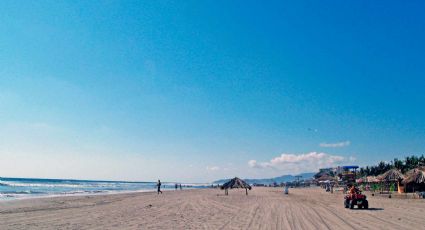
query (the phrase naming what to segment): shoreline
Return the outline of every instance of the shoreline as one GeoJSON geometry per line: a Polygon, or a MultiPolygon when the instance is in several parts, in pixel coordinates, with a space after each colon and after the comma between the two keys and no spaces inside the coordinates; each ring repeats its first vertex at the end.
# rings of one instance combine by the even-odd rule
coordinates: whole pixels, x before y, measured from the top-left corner
{"type": "Polygon", "coordinates": [[[14,197],[10,199],[0,199],[0,203],[4,202],[8,202],[24,200],[41,199],[57,198],[64,197],[69,197],[90,196],[100,196],[104,195],[104,196],[121,194],[136,193],[141,193],[156,192],[153,190],[141,190],[139,191],[120,191],[108,192],[88,193],[84,193],[64,194],[42,195],[37,196],[37,195],[32,196],[14,197]]]}
{"type": "MultiPolygon", "coordinates": [[[[151,189],[153,190],[147,190],[125,191],[109,191],[105,192],[83,193],[61,194],[43,195],[36,196],[38,195],[31,196],[15,197],[14,197],[10,199],[0,199],[0,204],[3,202],[10,202],[23,200],[44,199],[54,198],[67,197],[99,196],[108,196],[112,195],[129,194],[136,193],[134,194],[145,193],[153,193],[153,194],[157,193],[156,189],[151,189]]],[[[205,188],[186,188],[182,190],[177,190],[168,188],[166,189],[161,189],[161,191],[172,192],[187,190],[200,189],[207,189],[205,188]]]]}
{"type": "MultiPolygon", "coordinates": [[[[156,191],[156,182],[137,182],[115,181],[107,181],[79,180],[57,179],[18,178],[6,178],[2,177],[0,181],[0,202],[12,200],[28,199],[49,197],[72,196],[79,196],[105,194],[111,194],[133,192],[143,192],[156,191]]],[[[208,186],[208,184],[184,183],[185,184],[180,183],[183,189],[203,188],[208,186]]],[[[175,190],[175,185],[179,183],[163,182],[161,188],[163,190],[175,190]]]]}

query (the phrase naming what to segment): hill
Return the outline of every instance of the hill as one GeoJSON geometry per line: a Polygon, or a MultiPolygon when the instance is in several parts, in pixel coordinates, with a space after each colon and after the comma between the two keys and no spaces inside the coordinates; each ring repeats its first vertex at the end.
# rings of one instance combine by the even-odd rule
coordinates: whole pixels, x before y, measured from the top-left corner
{"type": "MultiPolygon", "coordinates": [[[[295,175],[283,175],[278,177],[262,179],[244,179],[247,183],[252,184],[256,183],[257,184],[272,184],[275,182],[279,184],[283,182],[283,183],[287,182],[291,182],[296,180],[296,176],[301,176],[303,177],[299,179],[301,180],[310,179],[317,173],[301,173],[303,174],[295,175]]],[[[215,184],[222,184],[228,181],[230,179],[221,179],[216,181],[212,182],[215,184]]]]}

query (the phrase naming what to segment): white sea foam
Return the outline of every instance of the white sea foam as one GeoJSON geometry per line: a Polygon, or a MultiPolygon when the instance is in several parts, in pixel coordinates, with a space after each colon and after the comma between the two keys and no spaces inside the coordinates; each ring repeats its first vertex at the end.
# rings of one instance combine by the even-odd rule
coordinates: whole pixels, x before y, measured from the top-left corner
{"type": "MultiPolygon", "coordinates": [[[[156,182],[120,182],[72,180],[46,179],[9,178],[3,178],[0,181],[0,200],[21,199],[25,198],[38,197],[64,196],[93,195],[122,193],[135,192],[144,192],[155,191],[156,187],[156,182]]],[[[190,189],[194,188],[207,187],[209,184],[200,184],[182,183],[183,189],[190,189]]],[[[164,182],[162,188],[164,190],[174,190],[175,187],[175,183],[169,182],[164,182]]]]}

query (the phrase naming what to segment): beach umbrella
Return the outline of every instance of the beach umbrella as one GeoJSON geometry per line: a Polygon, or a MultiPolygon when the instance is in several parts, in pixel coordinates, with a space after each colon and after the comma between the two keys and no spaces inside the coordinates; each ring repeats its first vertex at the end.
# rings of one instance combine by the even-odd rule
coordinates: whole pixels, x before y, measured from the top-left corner
{"type": "Polygon", "coordinates": [[[383,181],[389,182],[390,181],[397,181],[402,180],[404,179],[404,175],[397,169],[391,169],[379,176],[378,175],[378,179],[382,180],[383,181]]]}
{"type": "Polygon", "coordinates": [[[241,188],[245,189],[246,191],[246,195],[248,195],[247,189],[251,190],[251,186],[247,183],[241,179],[237,177],[235,177],[222,185],[221,188],[225,190],[225,194],[228,195],[228,189],[241,188]]]}

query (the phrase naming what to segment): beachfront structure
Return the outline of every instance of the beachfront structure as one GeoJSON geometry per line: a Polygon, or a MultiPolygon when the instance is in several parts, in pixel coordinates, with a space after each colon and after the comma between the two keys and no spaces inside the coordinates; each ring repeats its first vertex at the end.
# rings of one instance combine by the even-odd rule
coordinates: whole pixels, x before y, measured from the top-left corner
{"type": "Polygon", "coordinates": [[[317,180],[322,177],[333,177],[335,174],[335,168],[323,168],[318,170],[320,171],[314,175],[314,178],[317,180]]]}
{"type": "Polygon", "coordinates": [[[332,181],[336,181],[335,177],[334,177],[327,175],[323,175],[315,180],[319,183],[332,181]]]}
{"type": "Polygon", "coordinates": [[[357,168],[358,170],[359,166],[353,165],[349,166],[345,166],[339,167],[337,169],[337,174],[340,178],[343,181],[348,184],[351,183],[355,183],[357,172],[357,168]]]}
{"type": "Polygon", "coordinates": [[[378,178],[375,176],[366,176],[366,182],[369,183],[376,183],[380,182],[378,178]]]}
{"type": "Polygon", "coordinates": [[[251,190],[251,186],[247,183],[241,179],[237,177],[236,177],[225,183],[220,188],[225,190],[225,195],[228,195],[228,189],[241,188],[245,189],[246,191],[246,195],[248,195],[248,189],[251,190]]]}
{"type": "Polygon", "coordinates": [[[425,166],[423,166],[411,170],[407,172],[405,177],[402,182],[400,186],[399,191],[400,193],[400,189],[403,192],[410,192],[425,191],[425,166]]]}
{"type": "Polygon", "coordinates": [[[389,170],[377,177],[381,182],[382,186],[381,187],[381,192],[385,192],[383,191],[390,192],[390,190],[396,191],[395,190],[395,185],[397,185],[397,190],[400,194],[401,193],[400,188],[401,181],[404,179],[404,175],[402,174],[400,170],[394,168],[389,170]]]}
{"type": "Polygon", "coordinates": [[[381,180],[387,182],[391,182],[400,181],[404,179],[404,175],[402,174],[400,170],[393,168],[395,169],[391,169],[379,176],[377,177],[381,180]]]}
{"type": "Polygon", "coordinates": [[[330,183],[336,183],[338,187],[339,186],[346,186],[344,185],[355,183],[356,176],[356,172],[359,167],[359,166],[352,165],[350,166],[340,166],[333,168],[327,168],[319,169],[319,172],[314,176],[317,184],[330,183]]]}

